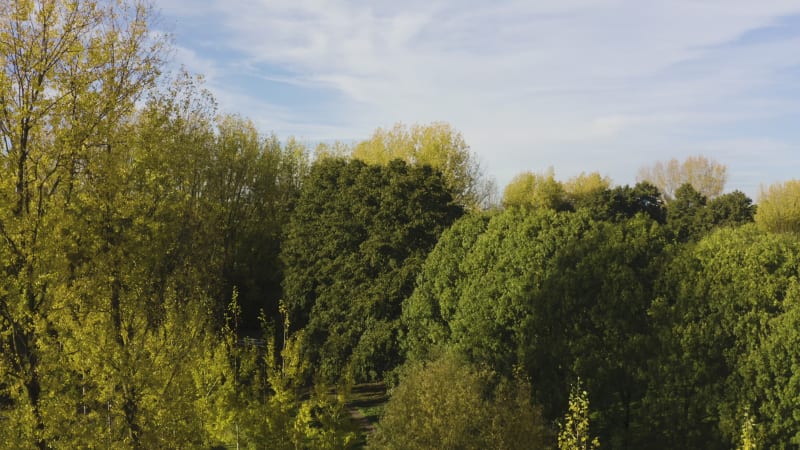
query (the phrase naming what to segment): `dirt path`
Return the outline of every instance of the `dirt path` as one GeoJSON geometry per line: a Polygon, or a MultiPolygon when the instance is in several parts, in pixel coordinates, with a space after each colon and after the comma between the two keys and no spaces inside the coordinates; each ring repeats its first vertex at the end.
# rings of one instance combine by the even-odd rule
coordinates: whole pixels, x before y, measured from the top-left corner
{"type": "Polygon", "coordinates": [[[382,383],[368,383],[353,386],[347,406],[352,422],[356,427],[363,440],[364,445],[366,442],[367,436],[374,432],[380,408],[388,399],[386,386],[382,383]]]}
{"type": "Polygon", "coordinates": [[[370,419],[363,415],[363,413],[356,407],[348,407],[350,413],[352,421],[357,427],[359,431],[363,434],[371,434],[374,430],[374,426],[370,419]]]}

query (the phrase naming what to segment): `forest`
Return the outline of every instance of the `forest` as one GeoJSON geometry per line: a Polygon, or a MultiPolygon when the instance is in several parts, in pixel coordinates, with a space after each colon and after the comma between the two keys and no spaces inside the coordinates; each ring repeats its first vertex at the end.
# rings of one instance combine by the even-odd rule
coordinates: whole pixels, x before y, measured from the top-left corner
{"type": "Polygon", "coordinates": [[[169,40],[151,30],[154,10],[143,3],[81,0],[11,0],[0,4],[0,449],[115,448],[389,449],[798,448],[800,442],[800,179],[764,186],[756,203],[740,191],[725,192],[726,166],[704,156],[658,162],[641,170],[636,185],[617,185],[596,171],[559,181],[553,169],[522,172],[498,192],[459,132],[445,122],[380,128],[362,142],[309,145],[291,138],[264,134],[246,117],[220,111],[199,75],[168,69],[169,40]],[[352,405],[365,385],[387,390],[384,398],[359,409],[352,405]],[[372,419],[366,428],[356,422],[365,415],[372,419]]]}

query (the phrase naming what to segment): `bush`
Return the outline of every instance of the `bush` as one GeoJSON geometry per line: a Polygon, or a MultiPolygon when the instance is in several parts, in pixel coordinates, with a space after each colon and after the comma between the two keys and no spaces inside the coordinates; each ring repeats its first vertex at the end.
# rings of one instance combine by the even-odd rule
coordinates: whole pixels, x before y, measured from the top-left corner
{"type": "Polygon", "coordinates": [[[383,449],[524,449],[552,447],[550,431],[546,425],[539,408],[530,403],[530,383],[520,378],[511,381],[499,380],[490,370],[475,368],[454,354],[446,354],[433,361],[413,364],[406,368],[399,385],[394,389],[375,433],[369,440],[369,447],[383,449]]]}

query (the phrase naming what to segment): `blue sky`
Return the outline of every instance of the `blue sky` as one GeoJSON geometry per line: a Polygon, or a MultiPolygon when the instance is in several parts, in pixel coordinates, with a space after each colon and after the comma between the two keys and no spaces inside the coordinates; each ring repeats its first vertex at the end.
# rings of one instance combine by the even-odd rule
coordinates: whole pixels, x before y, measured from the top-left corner
{"type": "Polygon", "coordinates": [[[366,139],[375,128],[404,123],[448,122],[459,130],[501,189],[516,174],[524,170],[541,171],[553,166],[557,177],[565,180],[583,171],[599,171],[619,184],[634,183],[638,168],[656,161],[702,154],[729,166],[727,190],[740,189],[755,199],[760,185],[800,177],[800,0],[604,0],[510,1],[435,0],[379,1],[351,0],[159,0],[160,27],[174,36],[174,62],[204,75],[223,112],[238,113],[253,120],[264,133],[274,132],[281,138],[292,136],[306,142],[366,139]]]}

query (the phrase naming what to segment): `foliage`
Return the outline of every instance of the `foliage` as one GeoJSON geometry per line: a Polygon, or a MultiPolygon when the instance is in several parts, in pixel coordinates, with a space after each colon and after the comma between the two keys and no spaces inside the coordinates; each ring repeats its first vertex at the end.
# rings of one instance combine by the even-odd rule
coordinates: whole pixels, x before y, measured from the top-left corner
{"type": "Polygon", "coordinates": [[[590,436],[590,425],[588,392],[583,389],[579,380],[570,390],[568,409],[562,420],[559,424],[558,443],[559,450],[585,450],[600,448],[599,438],[590,436]]]}
{"type": "Polygon", "coordinates": [[[757,444],[753,434],[755,425],[753,418],[749,413],[745,413],[743,418],[740,437],[740,443],[737,447],[737,450],[757,450],[757,444]]]}
{"type": "Polygon", "coordinates": [[[570,208],[563,185],[554,178],[554,172],[551,167],[546,173],[536,174],[530,171],[521,173],[514,177],[504,190],[502,204],[506,208],[545,208],[560,211],[570,208]]]}
{"type": "Polygon", "coordinates": [[[709,216],[708,220],[716,226],[738,226],[753,222],[757,209],[750,198],[739,190],[724,194],[712,199],[707,203],[707,207],[709,216]]]}
{"type": "Polygon", "coordinates": [[[684,242],[702,237],[711,225],[712,225],[706,216],[706,197],[693,188],[691,184],[686,183],[681,186],[675,191],[674,198],[669,204],[667,208],[667,223],[677,241],[684,242]]]}
{"type": "Polygon", "coordinates": [[[665,200],[669,202],[674,199],[677,189],[688,183],[700,194],[709,199],[713,199],[722,193],[727,177],[727,167],[712,159],[701,156],[689,156],[682,163],[674,158],[666,162],[658,162],[648,167],[642,167],[639,171],[636,181],[647,181],[658,187],[665,200]]]}
{"type": "Polygon", "coordinates": [[[567,182],[563,183],[563,187],[570,204],[576,208],[585,203],[591,198],[597,196],[598,194],[611,188],[611,178],[602,176],[598,172],[586,173],[582,173],[577,176],[570,178],[567,182]]]}
{"type": "Polygon", "coordinates": [[[557,213],[550,210],[525,211],[512,209],[491,217],[487,226],[484,219],[464,218],[443,236],[421,275],[415,292],[406,304],[405,322],[408,328],[410,358],[418,358],[443,345],[454,348],[474,361],[487,365],[509,377],[515,366],[520,366],[535,380],[534,399],[543,405],[546,417],[553,418],[566,402],[568,393],[563,390],[563,379],[580,375],[597,394],[598,427],[604,440],[620,446],[630,445],[644,433],[646,418],[639,418],[639,402],[646,389],[645,373],[654,343],[647,315],[667,242],[664,229],[645,215],[617,223],[595,223],[586,211],[557,213]]]}
{"type": "Polygon", "coordinates": [[[414,292],[403,304],[401,321],[403,325],[400,344],[405,351],[407,360],[416,361],[424,359],[439,346],[447,345],[451,336],[450,324],[458,307],[463,287],[463,281],[466,277],[464,262],[479,236],[485,231],[489,221],[489,216],[480,214],[464,215],[441,235],[436,245],[426,258],[416,282],[414,292]]]}
{"type": "MultiPolygon", "coordinates": [[[[74,212],[72,203],[87,197],[103,201],[105,194],[118,192],[116,166],[121,156],[113,152],[117,130],[131,114],[137,101],[154,83],[159,70],[163,40],[146,28],[151,9],[137,3],[119,2],[98,4],[91,1],[20,0],[0,3],[0,173],[0,233],[3,239],[0,296],[0,388],[4,393],[2,403],[10,409],[15,425],[7,443],[17,448],[46,448],[62,444],[60,430],[74,420],[83,371],[64,363],[62,356],[63,337],[84,329],[71,329],[69,313],[78,310],[78,319],[102,307],[111,312],[97,327],[122,325],[125,318],[117,303],[121,298],[121,275],[102,269],[98,275],[108,289],[90,302],[75,302],[71,285],[75,283],[76,256],[84,245],[101,254],[99,260],[120,258],[100,242],[81,242],[81,216],[74,212]]],[[[118,217],[95,215],[95,229],[104,228],[107,243],[117,237],[118,217]]],[[[108,405],[109,413],[137,394],[120,389],[113,394],[118,403],[108,405]]],[[[137,430],[128,428],[127,440],[136,439],[137,430]]],[[[115,360],[117,369],[126,370],[126,361],[115,360]]],[[[107,335],[112,341],[126,338],[125,334],[107,335]]],[[[75,427],[70,431],[87,432],[88,428],[75,427]]],[[[115,387],[103,384],[107,394],[115,387]]]]}
{"type": "Polygon", "coordinates": [[[656,187],[646,182],[640,182],[633,186],[625,185],[603,190],[594,190],[576,199],[573,208],[577,210],[581,209],[586,211],[597,220],[606,221],[623,221],[631,218],[640,213],[644,213],[657,222],[662,223],[666,222],[666,211],[660,199],[660,193],[656,187]]]}
{"type": "Polygon", "coordinates": [[[511,449],[546,448],[550,446],[550,434],[539,409],[530,403],[530,384],[523,379],[497,382],[491,371],[474,367],[452,354],[444,354],[435,360],[414,363],[405,368],[400,383],[392,392],[376,431],[369,441],[369,448],[406,449],[511,449]]]}
{"type": "Polygon", "coordinates": [[[756,437],[768,447],[786,445],[796,439],[797,417],[788,411],[789,398],[797,393],[790,366],[798,358],[794,332],[796,312],[799,243],[795,237],[766,234],[749,225],[738,228],[722,228],[682,251],[664,274],[659,298],[650,311],[658,325],[661,351],[657,353],[646,403],[651,405],[651,421],[664,434],[660,439],[665,448],[684,447],[729,448],[737,443],[740,432],[740,411],[751,409],[756,426],[756,437]]]}
{"type": "Polygon", "coordinates": [[[698,240],[715,228],[721,226],[734,227],[753,222],[756,208],[752,204],[752,200],[739,191],[721,195],[709,201],[700,193],[687,183],[676,190],[674,200],[667,205],[667,225],[676,241],[683,242],[698,240]]]}
{"type": "Polygon", "coordinates": [[[151,7],[138,1],[12,0],[0,4],[0,443],[19,449],[80,448],[350,448],[358,445],[347,404],[352,381],[376,380],[397,366],[400,379],[370,445],[383,448],[529,448],[555,445],[548,426],[568,408],[557,443],[563,448],[594,448],[588,429],[611,448],[783,448],[800,445],[800,332],[800,182],[793,180],[763,189],[758,208],[740,191],[721,195],[727,168],[703,157],[657,164],[640,175],[653,182],[614,187],[598,173],[582,174],[562,184],[550,172],[520,174],[505,190],[503,211],[479,212],[493,192],[460,134],[444,123],[381,130],[359,145],[320,145],[313,166],[302,144],[263,135],[245,118],[217,113],[215,101],[198,78],[183,73],[161,77],[166,41],[149,27],[151,7]],[[567,391],[565,379],[585,382],[567,391]]]}
{"type": "Polygon", "coordinates": [[[440,174],[427,166],[410,166],[397,159],[386,166],[367,165],[357,160],[326,159],[315,162],[290,220],[282,254],[286,269],[284,284],[286,303],[296,329],[306,329],[305,352],[320,376],[329,381],[337,381],[344,376],[346,367],[357,380],[372,380],[399,363],[400,353],[397,340],[402,301],[412,293],[414,281],[428,252],[432,249],[440,233],[461,214],[461,209],[454,205],[440,174]]]}
{"type": "MultiPolygon", "coordinates": [[[[428,125],[417,125],[407,126],[398,123],[391,129],[378,128],[369,139],[356,144],[352,151],[352,157],[370,164],[378,164],[385,165],[396,159],[400,159],[411,165],[428,165],[442,172],[445,185],[450,191],[456,203],[468,209],[477,209],[490,206],[494,196],[495,185],[484,175],[478,162],[460,133],[447,123],[435,122],[428,125]]],[[[333,154],[337,153],[334,148],[333,154]]]]}
{"type": "Polygon", "coordinates": [[[776,183],[766,188],[762,187],[758,200],[758,209],[754,219],[761,229],[773,232],[787,232],[796,233],[800,232],[800,180],[793,179],[782,183],[776,183]]]}

